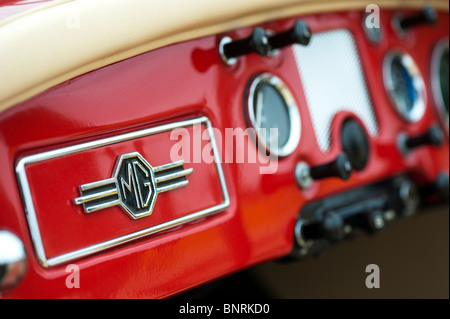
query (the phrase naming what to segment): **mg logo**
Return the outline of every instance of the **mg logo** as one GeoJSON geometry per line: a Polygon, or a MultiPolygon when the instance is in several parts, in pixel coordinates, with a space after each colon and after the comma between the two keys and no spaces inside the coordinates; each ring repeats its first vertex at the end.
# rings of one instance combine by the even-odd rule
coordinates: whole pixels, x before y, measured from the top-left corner
{"type": "Polygon", "coordinates": [[[129,154],[127,155],[122,155],[118,160],[115,179],[118,185],[116,185],[122,202],[121,203],[124,209],[130,214],[134,216],[141,216],[151,214],[157,197],[156,186],[153,169],[140,154],[129,154]]]}
{"type": "Polygon", "coordinates": [[[188,181],[185,176],[192,174],[193,169],[183,169],[184,161],[175,162],[156,167],[152,167],[138,152],[121,155],[117,160],[112,178],[83,185],[79,187],[80,196],[73,201],[77,205],[83,205],[84,213],[90,213],[118,205],[133,219],[137,219],[151,215],[153,211],[158,194],[164,192],[188,185],[188,181]]]}

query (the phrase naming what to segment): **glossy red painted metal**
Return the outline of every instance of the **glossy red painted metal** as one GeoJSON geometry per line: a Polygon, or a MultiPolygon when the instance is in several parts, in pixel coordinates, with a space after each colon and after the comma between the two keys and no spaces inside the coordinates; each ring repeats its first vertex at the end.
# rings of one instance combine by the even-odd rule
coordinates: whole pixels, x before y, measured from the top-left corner
{"type": "MultiPolygon", "coordinates": [[[[183,143],[186,150],[194,144],[193,137],[206,131],[206,127],[197,125],[195,135],[193,126],[185,128],[183,140],[171,138],[171,132],[160,133],[106,146],[27,165],[26,170],[42,239],[47,258],[51,258],[145,229],[221,204],[223,200],[220,182],[214,162],[194,161],[186,156],[184,169],[193,168],[193,173],[188,176],[189,185],[185,187],[158,195],[152,215],[138,220],[133,220],[118,206],[85,215],[80,205],[74,205],[73,200],[79,196],[78,187],[84,184],[104,180],[111,177],[118,155],[138,152],[154,167],[170,163],[180,158],[171,159],[171,149],[175,144],[183,143]],[[188,199],[197,197],[200,192],[202,201],[188,199]]],[[[206,149],[209,143],[207,139],[197,141],[199,149],[206,149]]]]}
{"type": "MultiPolygon", "coordinates": [[[[383,41],[376,47],[368,42],[361,27],[362,12],[302,16],[314,32],[340,28],[349,28],[356,40],[379,125],[379,134],[370,140],[372,153],[368,167],[363,172],[356,172],[348,182],[333,179],[317,182],[310,190],[302,191],[297,187],[294,177],[294,169],[299,160],[305,160],[314,166],[333,159],[340,151],[339,128],[349,113],[338,114],[332,125],[332,143],[329,153],[321,152],[314,138],[314,133],[292,51],[285,48],[274,60],[253,55],[243,58],[234,66],[224,66],[217,54],[217,43],[224,34],[169,46],[94,71],[57,86],[0,114],[1,141],[0,146],[0,163],[3,169],[0,185],[0,226],[18,235],[24,242],[29,258],[28,270],[23,282],[15,289],[5,293],[4,297],[135,298],[166,297],[262,261],[277,258],[289,253],[292,246],[294,222],[300,209],[305,203],[401,173],[408,173],[419,183],[431,183],[441,171],[448,172],[449,158],[448,142],[438,149],[425,147],[403,157],[395,146],[399,132],[414,134],[424,131],[433,123],[439,122],[432,101],[429,66],[434,45],[441,39],[448,36],[448,14],[441,14],[437,28],[420,27],[401,39],[394,33],[389,22],[393,12],[382,12],[383,41]],[[243,98],[248,80],[261,72],[270,72],[281,78],[291,89],[297,101],[302,121],[302,138],[295,154],[279,160],[277,174],[259,175],[261,164],[241,163],[222,163],[231,203],[226,212],[157,236],[143,238],[75,262],[81,269],[80,289],[68,289],[65,285],[65,265],[44,269],[36,262],[14,170],[16,162],[20,157],[93,139],[197,116],[207,116],[222,133],[228,128],[247,128],[243,110],[243,98]],[[399,49],[409,53],[417,62],[427,84],[427,110],[423,119],[415,124],[406,123],[393,110],[383,85],[381,68],[385,54],[391,49],[399,49]]],[[[261,25],[274,31],[283,30],[293,25],[294,19],[286,19],[261,25]]],[[[108,173],[114,161],[112,156],[107,163],[95,163],[96,178],[108,173]]],[[[209,189],[196,191],[188,200],[201,203],[209,189]]],[[[253,28],[248,28],[225,34],[236,38],[247,36],[253,28]]],[[[221,146],[222,156],[232,154],[234,148],[221,146]]],[[[58,227],[59,223],[71,223],[73,217],[68,216],[50,227],[58,227]]],[[[117,227],[105,218],[103,228],[117,227]]],[[[58,194],[70,197],[74,195],[55,190],[58,194]]],[[[82,165],[74,165],[73,171],[81,171],[82,165]]],[[[161,211],[166,208],[159,202],[161,211]]]]}

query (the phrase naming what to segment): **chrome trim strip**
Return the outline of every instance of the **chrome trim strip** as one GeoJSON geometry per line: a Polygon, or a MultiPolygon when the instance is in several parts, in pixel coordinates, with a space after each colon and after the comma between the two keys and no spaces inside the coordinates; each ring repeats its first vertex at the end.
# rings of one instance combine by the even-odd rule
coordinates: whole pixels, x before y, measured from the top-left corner
{"type": "Polygon", "coordinates": [[[115,187],[115,179],[113,178],[103,180],[94,182],[88,184],[84,184],[80,186],[80,190],[85,191],[109,185],[115,187]]]}
{"type": "Polygon", "coordinates": [[[181,171],[172,173],[159,176],[156,176],[156,184],[172,180],[177,178],[184,177],[193,173],[193,169],[192,168],[181,171]]]}
{"type": "Polygon", "coordinates": [[[224,210],[229,207],[230,201],[228,192],[214,135],[214,133],[211,123],[207,117],[201,117],[192,119],[176,122],[110,137],[32,155],[22,158],[16,163],[16,172],[23,198],[24,205],[32,240],[38,260],[42,266],[47,267],[54,266],[87,256],[140,238],[176,227],[213,214],[224,210]],[[90,246],[68,253],[47,259],[44,248],[28,181],[25,168],[27,165],[76,153],[126,141],[147,136],[165,132],[178,128],[186,127],[201,124],[205,125],[209,135],[214,159],[223,197],[223,201],[219,204],[191,214],[157,225],[90,246]]]}
{"type": "Polygon", "coordinates": [[[184,161],[182,160],[180,161],[169,163],[155,167],[153,169],[154,173],[158,173],[167,170],[182,166],[184,165],[184,161]]]}
{"type": "Polygon", "coordinates": [[[76,198],[74,201],[74,203],[78,205],[86,203],[99,199],[107,197],[118,194],[117,189],[115,188],[113,189],[112,189],[96,193],[89,195],[84,196],[76,198]]]}
{"type": "Polygon", "coordinates": [[[172,190],[186,186],[189,184],[189,181],[185,180],[187,181],[179,181],[181,182],[171,184],[167,186],[159,187],[157,188],[157,192],[160,193],[166,192],[172,190]]]}
{"type": "Polygon", "coordinates": [[[84,209],[86,213],[91,213],[108,208],[115,206],[120,204],[120,200],[116,200],[112,201],[105,203],[92,206],[86,207],[84,209]]]}

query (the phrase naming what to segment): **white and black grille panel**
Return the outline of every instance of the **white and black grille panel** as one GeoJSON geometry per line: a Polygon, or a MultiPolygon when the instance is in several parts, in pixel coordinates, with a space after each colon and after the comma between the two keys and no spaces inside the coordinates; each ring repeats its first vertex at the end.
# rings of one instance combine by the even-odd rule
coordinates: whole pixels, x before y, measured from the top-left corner
{"type": "Polygon", "coordinates": [[[339,111],[349,111],[358,116],[365,125],[367,130],[372,136],[376,136],[378,132],[378,126],[367,87],[359,56],[353,36],[348,30],[341,29],[315,34],[308,46],[294,45],[293,50],[305,94],[308,107],[318,144],[321,150],[325,152],[329,150],[331,138],[330,131],[333,118],[339,111]]]}

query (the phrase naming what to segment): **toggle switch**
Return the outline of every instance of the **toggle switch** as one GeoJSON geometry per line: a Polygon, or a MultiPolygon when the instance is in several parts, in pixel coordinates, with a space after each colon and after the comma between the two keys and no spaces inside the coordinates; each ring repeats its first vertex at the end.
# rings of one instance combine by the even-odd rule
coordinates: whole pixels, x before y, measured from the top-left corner
{"type": "Polygon", "coordinates": [[[351,177],[352,166],[350,161],[345,153],[340,153],[336,158],[336,159],[328,163],[312,167],[304,162],[300,162],[297,166],[295,172],[296,179],[299,186],[304,189],[307,189],[311,187],[313,180],[321,180],[321,179],[337,177],[343,180],[347,180],[351,177]]]}
{"type": "Polygon", "coordinates": [[[337,158],[329,163],[316,166],[310,168],[310,174],[313,179],[318,180],[333,177],[337,177],[343,180],[349,179],[352,171],[352,166],[346,154],[342,153],[337,156],[337,158]]]}
{"type": "Polygon", "coordinates": [[[414,136],[409,137],[404,134],[400,134],[398,143],[400,151],[405,155],[407,154],[412,150],[420,147],[427,146],[433,146],[437,147],[441,146],[444,140],[444,134],[441,129],[438,125],[432,125],[428,130],[421,134],[414,136]]]}
{"type": "Polygon", "coordinates": [[[444,172],[443,172],[438,175],[438,176],[434,182],[430,184],[421,187],[420,189],[420,193],[422,197],[427,197],[436,195],[440,196],[441,199],[447,202],[449,201],[449,177],[448,173],[444,172]]]}
{"type": "Polygon", "coordinates": [[[251,35],[245,38],[240,39],[232,41],[230,37],[224,37],[221,41],[219,45],[219,52],[222,60],[228,64],[234,64],[237,58],[241,56],[250,54],[255,53],[261,56],[266,56],[269,52],[268,38],[267,34],[264,29],[258,27],[254,29],[251,35]]]}
{"type": "Polygon", "coordinates": [[[222,59],[226,64],[231,65],[236,63],[238,57],[254,53],[263,56],[271,56],[273,51],[293,44],[300,44],[305,45],[309,44],[312,35],[308,26],[304,21],[298,20],[291,29],[270,35],[263,29],[259,27],[255,28],[250,36],[237,40],[233,40],[229,37],[222,38],[219,44],[219,53],[222,59]]]}
{"type": "Polygon", "coordinates": [[[271,50],[275,50],[294,44],[308,45],[311,39],[312,35],[310,29],[306,23],[302,20],[298,20],[291,29],[269,36],[268,41],[271,50]]]}
{"type": "Polygon", "coordinates": [[[373,234],[382,230],[386,227],[383,211],[379,210],[373,210],[375,211],[362,212],[351,217],[344,221],[353,228],[359,229],[373,234]]]}
{"type": "Polygon", "coordinates": [[[309,222],[302,219],[298,219],[295,225],[294,232],[294,237],[297,244],[302,248],[309,248],[312,244],[314,240],[327,240],[332,243],[336,243],[344,239],[346,234],[344,221],[338,213],[331,211],[324,214],[322,221],[313,222],[309,222]]]}
{"type": "Polygon", "coordinates": [[[405,16],[396,16],[394,22],[394,26],[395,24],[397,30],[400,34],[404,34],[408,29],[422,25],[435,25],[438,20],[438,15],[436,10],[432,5],[427,5],[418,13],[413,15],[404,17],[405,16]]]}

